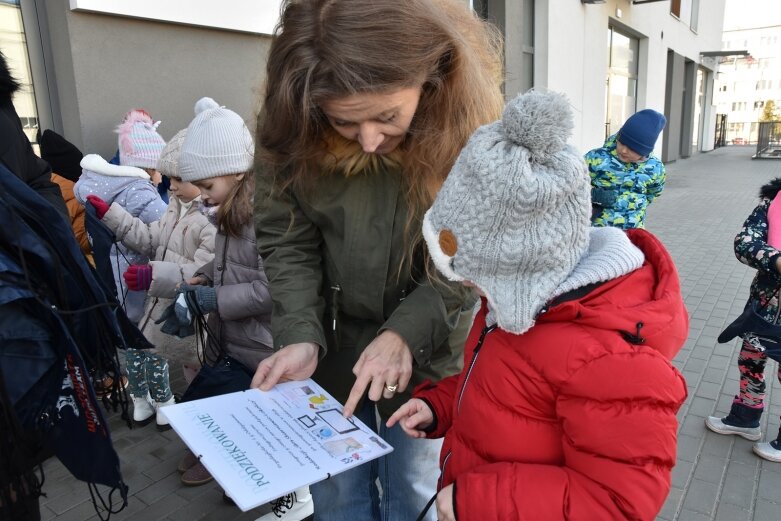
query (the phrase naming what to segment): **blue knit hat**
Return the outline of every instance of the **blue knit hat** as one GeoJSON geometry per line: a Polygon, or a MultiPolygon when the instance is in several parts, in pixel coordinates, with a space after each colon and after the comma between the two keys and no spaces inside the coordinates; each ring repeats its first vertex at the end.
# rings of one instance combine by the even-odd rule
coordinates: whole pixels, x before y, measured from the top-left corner
{"type": "Polygon", "coordinates": [[[646,109],[638,112],[633,115],[627,120],[619,131],[618,136],[618,141],[640,155],[646,157],[653,151],[657,138],[666,125],[666,119],[664,115],[652,109],[646,109]]]}

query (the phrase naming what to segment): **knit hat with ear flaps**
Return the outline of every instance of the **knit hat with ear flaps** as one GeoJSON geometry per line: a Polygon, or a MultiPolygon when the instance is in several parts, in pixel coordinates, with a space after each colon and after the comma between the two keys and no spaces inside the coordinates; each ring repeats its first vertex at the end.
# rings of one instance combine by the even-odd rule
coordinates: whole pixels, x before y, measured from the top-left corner
{"type": "Polygon", "coordinates": [[[163,150],[158,160],[156,169],[161,173],[169,177],[180,177],[179,170],[179,159],[182,145],[185,139],[188,130],[185,128],[176,133],[166,145],[163,150]]]}
{"type": "Polygon", "coordinates": [[[531,91],[509,102],[501,120],[484,126],[477,130],[463,150],[424,219],[423,232],[434,263],[445,276],[454,281],[470,280],[484,291],[499,327],[516,334],[523,333],[532,326],[538,313],[572,271],[588,249],[590,224],[590,180],[582,155],[566,144],[573,127],[573,116],[565,95],[531,91]]]}
{"type": "Polygon", "coordinates": [[[166,143],[156,130],[161,122],[155,122],[147,112],[141,109],[136,109],[128,112],[125,116],[122,123],[117,127],[116,131],[119,135],[118,142],[120,165],[144,168],[156,168],[158,159],[166,143]]]}
{"type": "Polygon", "coordinates": [[[618,136],[618,141],[640,155],[646,157],[653,151],[656,142],[659,135],[666,125],[666,119],[664,115],[651,109],[644,109],[629,117],[619,131],[618,136]]]}
{"type": "Polygon", "coordinates": [[[251,135],[242,118],[234,112],[218,105],[212,98],[204,97],[195,104],[195,117],[188,127],[179,160],[179,169],[181,180],[189,182],[231,174],[239,174],[249,172],[253,164],[254,143],[251,135]]]}

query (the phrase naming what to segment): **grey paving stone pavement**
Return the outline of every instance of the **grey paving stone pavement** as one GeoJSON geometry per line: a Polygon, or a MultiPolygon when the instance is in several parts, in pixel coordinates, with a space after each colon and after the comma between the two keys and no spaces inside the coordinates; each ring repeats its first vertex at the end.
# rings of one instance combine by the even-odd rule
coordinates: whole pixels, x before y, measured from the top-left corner
{"type": "MultiPolygon", "coordinates": [[[[666,245],[676,262],[690,319],[690,331],[686,344],[674,362],[686,378],[690,395],[679,413],[678,461],[672,477],[672,490],[657,521],[778,521],[781,517],[781,464],[761,460],[752,454],[751,443],[738,437],[720,436],[705,430],[704,419],[710,414],[726,414],[739,383],[736,362],[739,343],[717,344],[716,336],[727,323],[742,311],[754,271],[736,261],[731,242],[755,203],[759,187],[773,177],[781,176],[781,160],[750,160],[753,148],[732,146],[668,165],[668,179],[664,194],[649,208],[647,225],[666,245]]],[[[175,468],[184,446],[173,431],[158,433],[153,425],[130,430],[114,412],[109,417],[116,448],[120,455],[123,475],[130,488],[129,506],[111,520],[176,521],[215,520],[253,520],[269,510],[267,506],[245,513],[223,502],[221,490],[215,483],[193,488],[182,485],[175,468]]],[[[46,478],[41,506],[43,520],[97,520],[86,485],[73,479],[55,458],[44,463],[46,478]]],[[[767,414],[762,416],[762,432],[776,434],[781,413],[781,386],[775,376],[775,362],[770,362],[766,373],[768,384],[767,414]]],[[[184,382],[178,362],[171,364],[174,391],[183,392],[184,382]]]]}

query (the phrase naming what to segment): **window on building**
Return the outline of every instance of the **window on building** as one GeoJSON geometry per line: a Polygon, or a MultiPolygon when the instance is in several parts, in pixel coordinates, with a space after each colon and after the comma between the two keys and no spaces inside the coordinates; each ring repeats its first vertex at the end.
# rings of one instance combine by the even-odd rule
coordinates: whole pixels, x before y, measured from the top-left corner
{"type": "Polygon", "coordinates": [[[764,101],[755,101],[754,104],[754,109],[760,109],[764,107],[764,101]]]}
{"type": "Polygon", "coordinates": [[[623,33],[611,26],[608,30],[608,73],[606,93],[606,136],[611,135],[617,131],[628,117],[635,113],[636,109],[638,73],[639,39],[623,33]]]}
{"type": "Polygon", "coordinates": [[[22,122],[23,129],[33,145],[37,145],[37,132],[39,127],[38,112],[36,103],[26,39],[22,18],[19,0],[1,0],[0,5],[0,49],[6,57],[10,69],[15,78],[20,84],[20,89],[14,94],[13,105],[22,122]]]}
{"type": "Polygon", "coordinates": [[[732,111],[735,112],[741,111],[745,111],[747,107],[747,102],[733,102],[732,105],[732,111]]]}
{"type": "MultiPolygon", "coordinates": [[[[682,22],[691,27],[692,25],[692,16],[694,5],[700,3],[696,0],[671,0],[670,5],[670,12],[682,22]]],[[[694,25],[693,29],[696,29],[696,21],[694,25]]]]}
{"type": "Polygon", "coordinates": [[[722,92],[726,92],[727,90],[727,86],[726,84],[719,86],[719,91],[722,92]]]}
{"type": "Polygon", "coordinates": [[[768,90],[772,88],[772,80],[760,80],[756,82],[756,86],[755,90],[768,90]]]}

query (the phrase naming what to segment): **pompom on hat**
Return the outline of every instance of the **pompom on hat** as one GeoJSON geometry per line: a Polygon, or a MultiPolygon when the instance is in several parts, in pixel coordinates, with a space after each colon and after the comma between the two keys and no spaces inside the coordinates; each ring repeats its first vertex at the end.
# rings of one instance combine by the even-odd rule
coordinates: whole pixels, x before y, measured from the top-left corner
{"type": "Polygon", "coordinates": [[[647,157],[653,150],[659,135],[666,125],[666,119],[664,115],[652,109],[644,109],[634,114],[628,118],[618,133],[618,141],[643,157],[647,157]]]}
{"type": "Polygon", "coordinates": [[[160,122],[154,122],[150,115],[143,109],[135,109],[128,112],[123,119],[122,123],[117,127],[120,165],[144,168],[156,168],[157,162],[166,143],[157,131],[160,122]]]}
{"type": "Polygon", "coordinates": [[[502,329],[519,334],[531,328],[538,313],[572,272],[588,249],[591,211],[589,174],[581,154],[566,144],[574,125],[572,112],[566,97],[558,93],[531,91],[514,99],[507,105],[501,120],[479,128],[464,148],[424,219],[423,234],[436,267],[451,281],[471,281],[485,292],[493,317],[502,329]]]}
{"type": "Polygon", "coordinates": [[[158,160],[156,169],[161,173],[169,177],[181,177],[179,171],[179,159],[182,145],[185,139],[188,130],[185,128],[176,133],[169,141],[164,148],[158,160]]]}
{"type": "Polygon", "coordinates": [[[249,173],[253,163],[254,143],[251,135],[242,118],[236,113],[217,104],[212,98],[204,97],[197,101],[194,108],[196,116],[187,128],[187,134],[183,143],[179,160],[179,169],[181,180],[189,182],[232,174],[249,173]]]}

